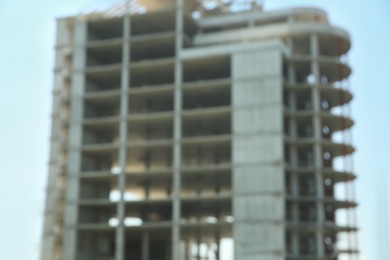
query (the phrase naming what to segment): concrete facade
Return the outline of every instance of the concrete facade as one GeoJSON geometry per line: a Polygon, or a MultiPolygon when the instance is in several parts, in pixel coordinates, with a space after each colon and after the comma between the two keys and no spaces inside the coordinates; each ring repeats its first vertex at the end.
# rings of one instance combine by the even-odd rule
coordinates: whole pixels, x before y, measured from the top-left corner
{"type": "Polygon", "coordinates": [[[110,12],[58,19],[51,150],[42,252],[41,260],[153,260],[215,260],[358,259],[353,191],[354,176],[350,161],[354,149],[348,139],[353,122],[348,115],[348,103],[353,99],[346,80],[352,71],[344,60],[351,44],[347,32],[330,24],[322,9],[300,8],[268,12],[257,8],[237,13],[229,12],[226,6],[207,11],[194,1],[172,0],[159,1],[144,0],[139,2],[149,9],[144,13],[133,13],[129,5],[122,13],[110,12]],[[201,16],[194,20],[194,12],[201,16]],[[346,190],[341,197],[340,189],[346,190]]]}

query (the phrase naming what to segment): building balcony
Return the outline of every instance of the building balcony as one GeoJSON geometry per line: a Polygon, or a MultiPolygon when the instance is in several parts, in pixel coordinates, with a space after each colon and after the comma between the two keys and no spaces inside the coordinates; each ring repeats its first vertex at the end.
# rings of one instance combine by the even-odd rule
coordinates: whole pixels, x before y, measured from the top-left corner
{"type": "Polygon", "coordinates": [[[296,82],[301,83],[307,83],[314,82],[314,76],[312,73],[312,62],[317,62],[319,67],[319,71],[321,72],[320,79],[319,78],[321,84],[331,84],[336,82],[341,81],[349,77],[352,71],[350,67],[345,63],[341,61],[339,57],[321,56],[314,57],[309,55],[293,55],[290,60],[294,65],[296,82]]]}
{"type": "Polygon", "coordinates": [[[288,105],[288,94],[294,94],[298,105],[298,110],[312,109],[311,101],[312,99],[311,94],[312,88],[317,88],[320,94],[322,100],[327,101],[330,108],[344,105],[348,103],[352,100],[353,96],[351,92],[347,90],[334,85],[335,84],[321,84],[299,83],[293,84],[285,83],[285,92],[284,103],[288,105]],[[303,104],[300,107],[299,104],[303,104]]]}
{"type": "Polygon", "coordinates": [[[321,171],[324,177],[326,178],[330,178],[334,183],[352,181],[356,179],[356,175],[350,172],[344,171],[339,171],[329,167],[329,168],[325,167],[320,169],[316,169],[315,167],[296,167],[288,166],[287,165],[286,170],[289,174],[295,174],[298,176],[302,176],[303,178],[311,176],[315,175],[314,174],[314,172],[321,171]]]}
{"type": "Polygon", "coordinates": [[[329,111],[321,111],[317,112],[312,110],[301,110],[297,111],[285,111],[285,115],[287,118],[291,118],[295,119],[298,125],[300,124],[304,126],[311,126],[312,124],[313,117],[318,116],[320,117],[322,126],[328,126],[333,133],[338,131],[342,131],[351,128],[354,124],[353,120],[347,116],[334,114],[329,111]]]}
{"type": "Polygon", "coordinates": [[[353,208],[357,207],[357,203],[352,201],[346,200],[339,200],[333,197],[327,197],[319,198],[316,196],[302,196],[286,195],[286,197],[287,201],[304,203],[303,202],[311,203],[318,202],[333,206],[335,210],[336,209],[340,209],[353,208]]]}
{"type": "MultiPolygon", "coordinates": [[[[318,33],[318,41],[319,45],[318,51],[320,56],[331,57],[337,57],[346,53],[347,53],[351,46],[350,42],[349,37],[342,37],[342,36],[330,33],[326,34],[327,33],[318,33]]],[[[305,33],[307,34],[295,35],[292,37],[293,53],[296,55],[310,55],[311,49],[311,44],[310,33],[305,33]]]]}
{"type": "Polygon", "coordinates": [[[290,138],[286,140],[287,145],[291,145],[297,147],[302,153],[304,150],[308,150],[312,151],[312,147],[316,144],[320,144],[324,152],[329,152],[333,158],[340,156],[345,156],[351,154],[355,151],[355,149],[352,145],[343,143],[338,143],[331,140],[317,140],[313,138],[306,138],[290,139],[290,138]]]}
{"type": "Polygon", "coordinates": [[[327,222],[319,224],[318,222],[288,222],[287,224],[287,228],[291,230],[294,230],[302,233],[309,232],[314,232],[320,230],[322,230],[327,233],[331,233],[350,232],[355,232],[359,229],[357,227],[349,226],[337,225],[336,223],[332,222],[327,222]]]}

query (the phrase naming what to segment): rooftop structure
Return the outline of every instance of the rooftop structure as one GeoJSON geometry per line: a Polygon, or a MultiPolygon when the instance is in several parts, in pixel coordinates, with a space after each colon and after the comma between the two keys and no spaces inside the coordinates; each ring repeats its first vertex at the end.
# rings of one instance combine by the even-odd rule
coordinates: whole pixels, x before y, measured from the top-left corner
{"type": "Polygon", "coordinates": [[[42,253],[42,260],[227,260],[358,259],[354,194],[353,183],[355,179],[351,157],[355,149],[351,144],[350,130],[353,125],[348,105],[352,98],[348,82],[351,70],[346,61],[351,42],[347,31],[331,25],[325,12],[315,8],[295,8],[265,12],[258,1],[234,2],[230,1],[144,0],[115,6],[102,11],[58,19],[51,146],[42,253]]]}

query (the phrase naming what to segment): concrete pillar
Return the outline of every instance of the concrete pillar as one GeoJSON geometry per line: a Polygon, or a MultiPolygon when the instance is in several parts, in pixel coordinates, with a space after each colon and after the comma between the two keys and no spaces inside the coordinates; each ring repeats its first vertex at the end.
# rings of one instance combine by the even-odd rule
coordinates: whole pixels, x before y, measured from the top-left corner
{"type": "Polygon", "coordinates": [[[184,241],[184,249],[183,256],[184,254],[183,260],[192,260],[191,257],[191,252],[190,241],[187,237],[184,241]]]}
{"type": "Polygon", "coordinates": [[[83,97],[85,86],[84,72],[86,56],[84,47],[86,40],[86,22],[78,20],[75,25],[74,50],[73,67],[74,69],[72,77],[73,81],[71,97],[72,101],[69,128],[69,141],[68,170],[68,174],[65,212],[64,243],[64,259],[69,260],[77,258],[77,235],[78,213],[79,185],[79,174],[81,170],[81,153],[80,148],[82,141],[82,128],[83,106],[83,97]]]}
{"type": "Polygon", "coordinates": [[[201,233],[200,228],[197,228],[196,233],[196,243],[197,247],[196,260],[201,260],[201,233]]]}
{"type": "MultiPolygon", "coordinates": [[[[295,256],[299,255],[300,249],[299,240],[299,236],[298,232],[294,228],[291,232],[291,236],[292,254],[295,256]]],[[[289,124],[289,132],[291,140],[295,140],[298,138],[297,129],[297,125],[295,117],[290,117],[288,122],[289,124]]],[[[292,195],[295,197],[299,196],[299,186],[298,177],[296,173],[290,174],[291,186],[292,195]]],[[[291,146],[289,151],[290,153],[291,167],[295,169],[299,166],[299,160],[296,146],[291,146]]],[[[297,112],[296,97],[296,92],[290,91],[288,97],[289,110],[293,112],[297,112]]],[[[299,223],[299,206],[297,201],[292,201],[292,219],[294,224],[299,223]]],[[[295,69],[294,65],[290,63],[288,69],[288,77],[289,85],[293,87],[296,82],[295,69]]],[[[288,42],[290,50],[293,51],[293,43],[291,39],[288,42]]],[[[289,16],[290,19],[293,16],[289,16]]]]}
{"type": "MultiPolygon", "coordinates": [[[[323,187],[322,160],[322,149],[321,142],[322,138],[321,129],[321,120],[319,114],[321,111],[321,100],[319,88],[320,84],[320,69],[318,61],[319,49],[318,35],[314,34],[310,34],[311,52],[311,71],[314,76],[315,82],[313,85],[311,96],[312,95],[313,110],[314,114],[313,119],[314,147],[314,161],[316,181],[317,191],[317,222],[318,226],[322,226],[324,223],[323,187]]],[[[320,228],[316,230],[317,246],[317,250],[318,256],[324,256],[323,230],[320,228]]]]}
{"type": "Polygon", "coordinates": [[[184,7],[184,0],[176,0],[176,34],[175,49],[176,57],[175,55],[174,96],[174,118],[173,135],[174,139],[173,156],[173,185],[172,196],[173,200],[172,215],[172,260],[180,260],[180,229],[181,207],[180,197],[181,183],[181,170],[180,172],[181,164],[181,122],[182,100],[182,93],[181,89],[182,79],[182,62],[180,59],[180,53],[183,47],[183,37],[184,23],[183,19],[184,13],[183,9],[184,7]]]}
{"type": "Polygon", "coordinates": [[[121,83],[120,115],[119,130],[119,160],[120,172],[118,175],[118,187],[120,194],[120,199],[117,205],[117,211],[118,225],[116,229],[116,237],[115,260],[125,260],[125,228],[124,221],[126,216],[125,207],[124,194],[126,190],[126,176],[127,154],[127,124],[128,108],[129,104],[128,95],[130,83],[130,76],[129,72],[130,60],[130,29],[131,20],[130,15],[125,15],[123,18],[123,31],[122,54],[121,83]]]}
{"type": "Polygon", "coordinates": [[[148,230],[143,233],[142,240],[142,260],[150,260],[150,238],[148,230]]]}
{"type": "Polygon", "coordinates": [[[221,256],[220,249],[220,242],[221,244],[220,239],[221,241],[220,234],[220,230],[221,229],[217,228],[215,236],[216,249],[216,260],[220,260],[220,254],[221,256]]]}

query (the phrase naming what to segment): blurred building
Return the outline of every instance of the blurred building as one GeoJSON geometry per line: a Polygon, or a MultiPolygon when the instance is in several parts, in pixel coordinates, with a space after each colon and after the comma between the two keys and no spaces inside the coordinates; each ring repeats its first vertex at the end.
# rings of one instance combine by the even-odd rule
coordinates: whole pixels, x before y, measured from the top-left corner
{"type": "Polygon", "coordinates": [[[352,99],[347,80],[351,72],[346,57],[351,45],[349,33],[331,24],[325,12],[314,8],[296,8],[266,12],[256,1],[219,1],[171,0],[140,0],[114,6],[102,11],[58,19],[51,148],[42,252],[42,260],[206,260],[358,259],[353,189],[354,174],[350,156],[354,151],[348,136],[353,123],[349,115],[348,104],[352,99]]]}

